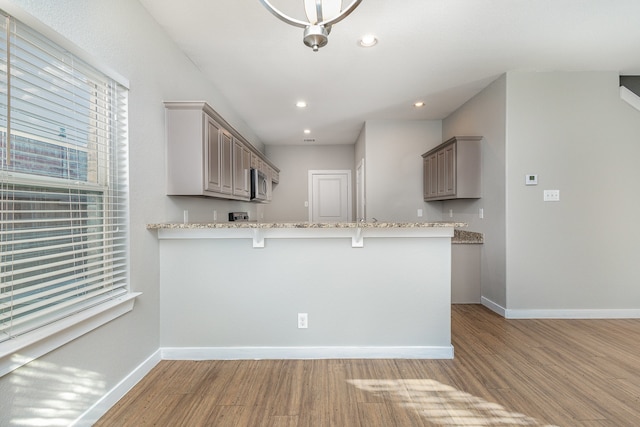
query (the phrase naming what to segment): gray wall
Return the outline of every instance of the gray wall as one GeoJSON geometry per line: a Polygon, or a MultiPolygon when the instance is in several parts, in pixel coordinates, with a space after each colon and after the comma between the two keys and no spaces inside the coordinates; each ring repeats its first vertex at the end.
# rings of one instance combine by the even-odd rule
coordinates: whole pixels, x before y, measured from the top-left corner
{"type": "Polygon", "coordinates": [[[481,292],[483,297],[503,307],[506,303],[506,229],[505,172],[506,168],[505,151],[506,127],[506,76],[503,75],[453,113],[443,121],[443,139],[446,140],[454,136],[483,136],[482,149],[482,198],[477,200],[461,200],[442,202],[443,219],[465,222],[469,224],[468,230],[484,233],[484,242],[481,253],[481,292]],[[484,219],[479,218],[479,208],[484,209],[484,219]],[[453,218],[449,217],[449,210],[453,210],[453,218]]]}
{"type": "Polygon", "coordinates": [[[308,348],[311,353],[318,347],[345,347],[450,346],[450,267],[449,239],[445,237],[419,238],[393,238],[365,237],[363,248],[353,248],[350,238],[326,238],[331,230],[321,230],[312,238],[265,238],[265,248],[254,249],[249,238],[223,239],[182,238],[162,240],[160,246],[162,300],[161,347],[200,348],[205,351],[247,347],[260,347],[284,350],[308,348]],[[297,312],[309,314],[309,329],[297,329],[297,312]]]}
{"type": "Polygon", "coordinates": [[[1,378],[0,385],[0,425],[29,425],[49,416],[64,426],[81,414],[159,348],[159,272],[158,243],[155,233],[145,230],[146,223],[182,220],[182,209],[190,209],[192,219],[210,215],[215,206],[226,211],[233,209],[225,204],[195,199],[168,198],[164,194],[164,100],[205,99],[248,138],[255,143],[255,138],[216,89],[211,86],[194,66],[177,48],[136,0],[60,0],[53,2],[15,0],[3,5],[10,14],[19,6],[128,79],[131,87],[129,113],[130,135],[131,237],[131,289],[143,293],[132,312],[1,378]],[[74,388],[83,391],[77,394],[67,393],[74,388]]]}
{"type": "MultiPolygon", "coordinates": [[[[309,221],[309,210],[304,204],[308,199],[308,170],[352,170],[352,183],[355,183],[354,158],[354,145],[313,146],[283,146],[271,145],[266,147],[265,154],[280,170],[280,183],[273,187],[273,201],[264,207],[264,221],[309,221]]],[[[355,203],[355,191],[353,199],[355,203]]]]}
{"type": "Polygon", "coordinates": [[[367,220],[394,221],[420,222],[441,220],[442,216],[439,203],[425,203],[423,199],[422,170],[423,172],[422,154],[442,142],[441,121],[410,121],[377,120],[366,122],[364,140],[365,152],[366,210],[367,220]],[[423,209],[423,217],[418,218],[417,209],[423,209]]]}
{"type": "Polygon", "coordinates": [[[507,75],[508,122],[507,127],[507,307],[511,310],[536,309],[640,309],[640,264],[639,229],[635,224],[640,215],[640,200],[638,196],[640,145],[640,113],[620,99],[617,72],[553,73],[517,73],[507,75]],[[560,203],[543,202],[543,189],[560,189],[560,203]],[[539,185],[531,188],[524,185],[524,175],[537,172],[539,185]]]}
{"type": "Polygon", "coordinates": [[[600,316],[634,315],[640,307],[640,288],[635,284],[640,274],[638,240],[640,232],[633,224],[640,215],[640,200],[636,196],[640,173],[636,160],[640,155],[640,114],[619,97],[617,72],[554,73],[510,72],[497,80],[443,121],[443,139],[462,134],[484,135],[483,158],[483,198],[475,201],[463,200],[444,202],[442,208],[446,219],[451,208],[454,212],[454,219],[470,223],[469,229],[485,233],[481,262],[481,290],[485,303],[494,304],[509,317],[600,316]],[[543,202],[543,189],[560,189],[561,202],[543,202]],[[525,174],[538,174],[538,186],[525,186],[525,174]],[[478,208],[484,208],[484,220],[478,217],[478,208]]]}

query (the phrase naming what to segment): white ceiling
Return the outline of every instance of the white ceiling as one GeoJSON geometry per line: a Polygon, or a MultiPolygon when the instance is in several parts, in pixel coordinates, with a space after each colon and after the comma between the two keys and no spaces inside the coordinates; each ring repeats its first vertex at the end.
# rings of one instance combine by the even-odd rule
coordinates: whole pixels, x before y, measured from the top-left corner
{"type": "MultiPolygon", "coordinates": [[[[333,27],[328,45],[315,53],[302,42],[303,30],[284,23],[268,12],[258,0],[139,0],[192,61],[205,73],[264,144],[304,144],[303,139],[314,138],[317,144],[354,144],[365,120],[377,119],[442,119],[504,72],[515,70],[540,71],[614,71],[627,75],[640,74],[640,0],[364,0],[350,16],[333,27]],[[364,33],[375,33],[380,40],[377,46],[367,49],[358,46],[357,41],[364,33]],[[297,100],[306,100],[309,106],[302,111],[294,106],[297,100]],[[419,100],[426,102],[425,108],[417,109],[412,104],[419,100]],[[303,135],[303,129],[311,129],[311,135],[303,135]]],[[[290,15],[304,20],[302,0],[272,0],[272,4],[290,15]]]]}

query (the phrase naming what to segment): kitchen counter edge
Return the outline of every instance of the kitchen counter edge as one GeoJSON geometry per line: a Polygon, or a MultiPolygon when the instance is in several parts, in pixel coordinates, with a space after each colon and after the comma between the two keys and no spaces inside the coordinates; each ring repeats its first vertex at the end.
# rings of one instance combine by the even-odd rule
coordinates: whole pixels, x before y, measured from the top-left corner
{"type": "Polygon", "coordinates": [[[303,228],[313,229],[332,228],[415,228],[452,227],[455,229],[451,244],[483,244],[483,233],[457,229],[468,226],[466,223],[454,222],[417,222],[413,223],[403,222],[367,222],[359,223],[355,222],[337,223],[312,223],[304,222],[282,223],[233,222],[221,222],[219,223],[161,223],[147,224],[146,228],[150,230],[173,229],[244,229],[248,228],[253,229],[303,228]]]}
{"type": "Polygon", "coordinates": [[[271,223],[267,222],[218,222],[214,223],[170,223],[148,224],[146,229],[211,229],[220,228],[224,229],[235,228],[253,228],[262,229],[285,228],[421,228],[444,227],[466,227],[467,223],[449,222],[417,222],[413,223],[405,222],[343,222],[331,223],[287,222],[280,223],[278,222],[271,223]]]}

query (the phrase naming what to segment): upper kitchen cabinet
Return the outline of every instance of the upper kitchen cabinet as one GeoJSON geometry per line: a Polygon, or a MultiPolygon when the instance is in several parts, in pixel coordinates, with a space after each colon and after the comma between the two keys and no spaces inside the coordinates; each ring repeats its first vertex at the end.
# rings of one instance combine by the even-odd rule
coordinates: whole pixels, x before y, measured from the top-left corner
{"type": "Polygon", "coordinates": [[[253,156],[262,167],[277,170],[265,157],[250,144],[205,102],[165,102],[166,121],[167,195],[202,196],[249,201],[251,197],[250,171],[253,156]]]}
{"type": "Polygon", "coordinates": [[[233,195],[244,198],[250,197],[250,180],[251,158],[251,152],[244,143],[234,138],[233,145],[233,195]]]}
{"type": "Polygon", "coordinates": [[[423,195],[425,201],[432,201],[481,197],[482,182],[481,165],[481,142],[483,137],[476,136],[468,137],[453,137],[431,150],[423,154],[423,195]]]}

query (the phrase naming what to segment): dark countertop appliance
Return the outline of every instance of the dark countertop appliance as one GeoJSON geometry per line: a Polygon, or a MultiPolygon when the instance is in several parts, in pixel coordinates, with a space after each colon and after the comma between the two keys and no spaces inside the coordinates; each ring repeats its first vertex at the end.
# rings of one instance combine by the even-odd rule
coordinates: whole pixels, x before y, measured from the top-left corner
{"type": "Polygon", "coordinates": [[[229,212],[228,217],[229,221],[232,222],[243,221],[245,222],[249,220],[249,217],[248,212],[229,212]]]}

